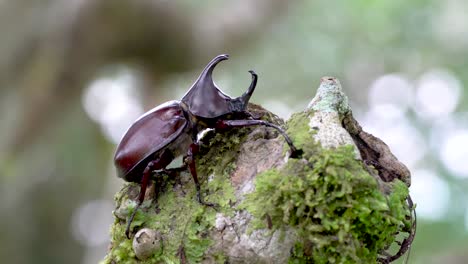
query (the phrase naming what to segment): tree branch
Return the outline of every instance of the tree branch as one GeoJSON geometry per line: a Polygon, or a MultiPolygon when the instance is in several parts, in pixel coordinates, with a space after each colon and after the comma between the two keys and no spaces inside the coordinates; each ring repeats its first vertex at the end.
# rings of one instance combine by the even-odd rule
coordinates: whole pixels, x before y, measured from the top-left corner
{"type": "MultiPolygon", "coordinates": [[[[126,184],[116,196],[117,206],[114,214],[116,219],[111,231],[111,248],[103,263],[120,263],[124,261],[151,263],[165,262],[198,263],[285,263],[289,261],[300,263],[372,263],[377,261],[387,263],[402,256],[410,247],[415,229],[411,212],[413,205],[407,203],[410,172],[402,176],[395,172],[394,168],[406,168],[393,156],[386,156],[385,162],[377,158],[370,163],[363,146],[383,155],[387,153],[380,140],[371,141],[363,139],[356,144],[359,135],[371,135],[357,133],[357,126],[351,133],[348,125],[343,125],[345,120],[351,121],[352,114],[338,80],[327,77],[323,79],[316,96],[305,111],[293,115],[287,122],[287,131],[296,145],[305,152],[300,160],[288,158],[288,149],[283,139],[273,130],[264,127],[236,129],[223,134],[209,133],[204,137],[200,156],[197,161],[198,175],[202,178],[202,189],[207,200],[220,205],[215,209],[200,205],[196,202],[194,185],[189,174],[185,171],[173,178],[165,177],[158,188],[163,190],[157,201],[152,201],[150,190],[141,212],[137,212],[133,225],[133,240],[128,240],[124,233],[126,220],[134,207],[139,188],[137,184],[126,184]],[[401,233],[408,234],[397,253],[387,251],[401,233]],[[387,173],[384,179],[382,170],[387,173]]],[[[249,110],[263,119],[283,125],[281,120],[259,106],[251,105],[249,110]]]]}

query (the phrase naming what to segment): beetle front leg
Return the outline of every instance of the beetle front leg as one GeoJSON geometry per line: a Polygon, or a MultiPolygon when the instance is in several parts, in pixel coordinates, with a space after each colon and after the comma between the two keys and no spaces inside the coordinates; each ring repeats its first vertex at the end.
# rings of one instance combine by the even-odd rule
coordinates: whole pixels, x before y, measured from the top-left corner
{"type": "Polygon", "coordinates": [[[302,150],[296,148],[293,143],[292,141],[285,131],[280,127],[274,124],[261,120],[220,120],[216,122],[215,128],[220,130],[224,130],[235,127],[243,127],[260,125],[274,128],[275,129],[284,137],[291,150],[290,158],[297,158],[301,156],[302,154],[302,150]]]}
{"type": "Polygon", "coordinates": [[[201,195],[200,188],[200,184],[198,180],[195,163],[195,155],[198,153],[199,149],[199,145],[196,143],[192,143],[189,148],[185,161],[188,165],[189,169],[194,181],[196,188],[197,195],[197,199],[199,203],[204,205],[212,207],[216,205],[212,203],[208,203],[204,201],[201,195]]]}

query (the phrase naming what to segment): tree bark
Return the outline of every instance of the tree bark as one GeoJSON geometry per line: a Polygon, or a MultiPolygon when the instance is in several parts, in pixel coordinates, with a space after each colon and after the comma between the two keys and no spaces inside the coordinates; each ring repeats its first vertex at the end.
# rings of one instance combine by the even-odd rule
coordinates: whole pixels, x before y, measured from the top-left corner
{"type": "Polygon", "coordinates": [[[262,127],[235,129],[223,134],[207,133],[202,140],[201,154],[197,158],[197,170],[202,183],[202,192],[207,201],[219,205],[213,209],[196,203],[195,188],[189,173],[184,171],[174,177],[164,176],[157,183],[161,191],[157,200],[151,198],[155,185],[147,191],[146,199],[132,224],[132,239],[127,239],[124,234],[126,222],[136,203],[139,188],[138,184],[125,184],[116,197],[115,221],[111,229],[111,242],[109,251],[103,263],[368,263],[376,262],[388,263],[402,256],[410,247],[415,231],[415,221],[411,212],[413,208],[408,192],[410,174],[407,168],[397,160],[381,140],[363,131],[353,116],[337,78],[324,77],[315,97],[303,112],[294,114],[285,124],[275,115],[256,105],[250,105],[250,111],[257,117],[287,127],[287,132],[303,153],[299,159],[291,159],[284,139],[273,129],[262,127]],[[388,248],[397,240],[398,234],[406,234],[396,252],[388,252],[388,248]]]}

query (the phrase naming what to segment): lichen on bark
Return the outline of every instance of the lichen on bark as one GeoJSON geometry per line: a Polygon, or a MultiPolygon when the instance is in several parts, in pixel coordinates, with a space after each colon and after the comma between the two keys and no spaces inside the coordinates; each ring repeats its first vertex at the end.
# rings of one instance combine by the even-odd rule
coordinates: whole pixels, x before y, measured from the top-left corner
{"type": "MultiPolygon", "coordinates": [[[[111,247],[103,263],[364,263],[386,262],[398,257],[407,250],[414,236],[414,225],[411,213],[412,204],[407,202],[409,181],[409,174],[397,175],[404,166],[388,153],[383,142],[370,140],[354,120],[339,82],[333,78],[323,78],[316,96],[305,111],[294,114],[286,123],[287,131],[296,146],[304,151],[300,159],[288,159],[288,148],[283,139],[275,130],[263,127],[235,129],[223,134],[207,133],[202,141],[201,152],[197,159],[197,169],[206,201],[218,204],[216,208],[202,206],[195,200],[195,188],[189,172],[182,172],[174,177],[163,176],[161,180],[156,181],[161,191],[157,201],[151,198],[151,187],[144,202],[132,225],[133,233],[143,228],[155,229],[163,246],[145,259],[138,259],[132,247],[132,241],[125,237],[124,231],[127,218],[136,205],[134,201],[140,188],[135,184],[126,184],[116,196],[115,221],[111,229],[111,247]],[[395,242],[397,233],[409,233],[405,246],[392,256],[385,252],[395,242]],[[379,157],[387,157],[380,163],[379,157]]],[[[261,118],[280,125],[285,125],[276,116],[256,105],[250,105],[249,109],[256,118],[261,118]]]]}

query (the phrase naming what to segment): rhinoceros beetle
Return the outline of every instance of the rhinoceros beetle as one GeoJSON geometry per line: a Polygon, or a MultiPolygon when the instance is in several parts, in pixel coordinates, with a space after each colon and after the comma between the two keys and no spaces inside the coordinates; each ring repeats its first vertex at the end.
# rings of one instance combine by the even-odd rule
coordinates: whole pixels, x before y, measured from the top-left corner
{"type": "Polygon", "coordinates": [[[229,55],[219,55],[212,60],[208,64],[192,86],[180,101],[170,101],[156,107],[146,113],[134,122],[123,137],[116,150],[114,160],[118,175],[126,181],[140,183],[140,192],[138,198],[138,203],[127,223],[126,234],[128,238],[130,227],[136,212],[144,200],[146,190],[152,175],[164,170],[178,156],[185,155],[184,163],[189,169],[195,183],[198,202],[210,206],[214,205],[204,201],[200,193],[200,185],[195,166],[195,156],[199,150],[198,133],[210,127],[218,132],[233,128],[260,125],[274,128],[282,134],[291,149],[291,158],[300,155],[300,150],[296,149],[291,140],[281,127],[262,120],[257,120],[246,110],[249,100],[255,89],[258,77],[254,71],[249,71],[252,78],[251,84],[245,93],[239,97],[232,98],[220,91],[212,80],[212,73],[216,65],[221,61],[228,59],[229,55]]]}

